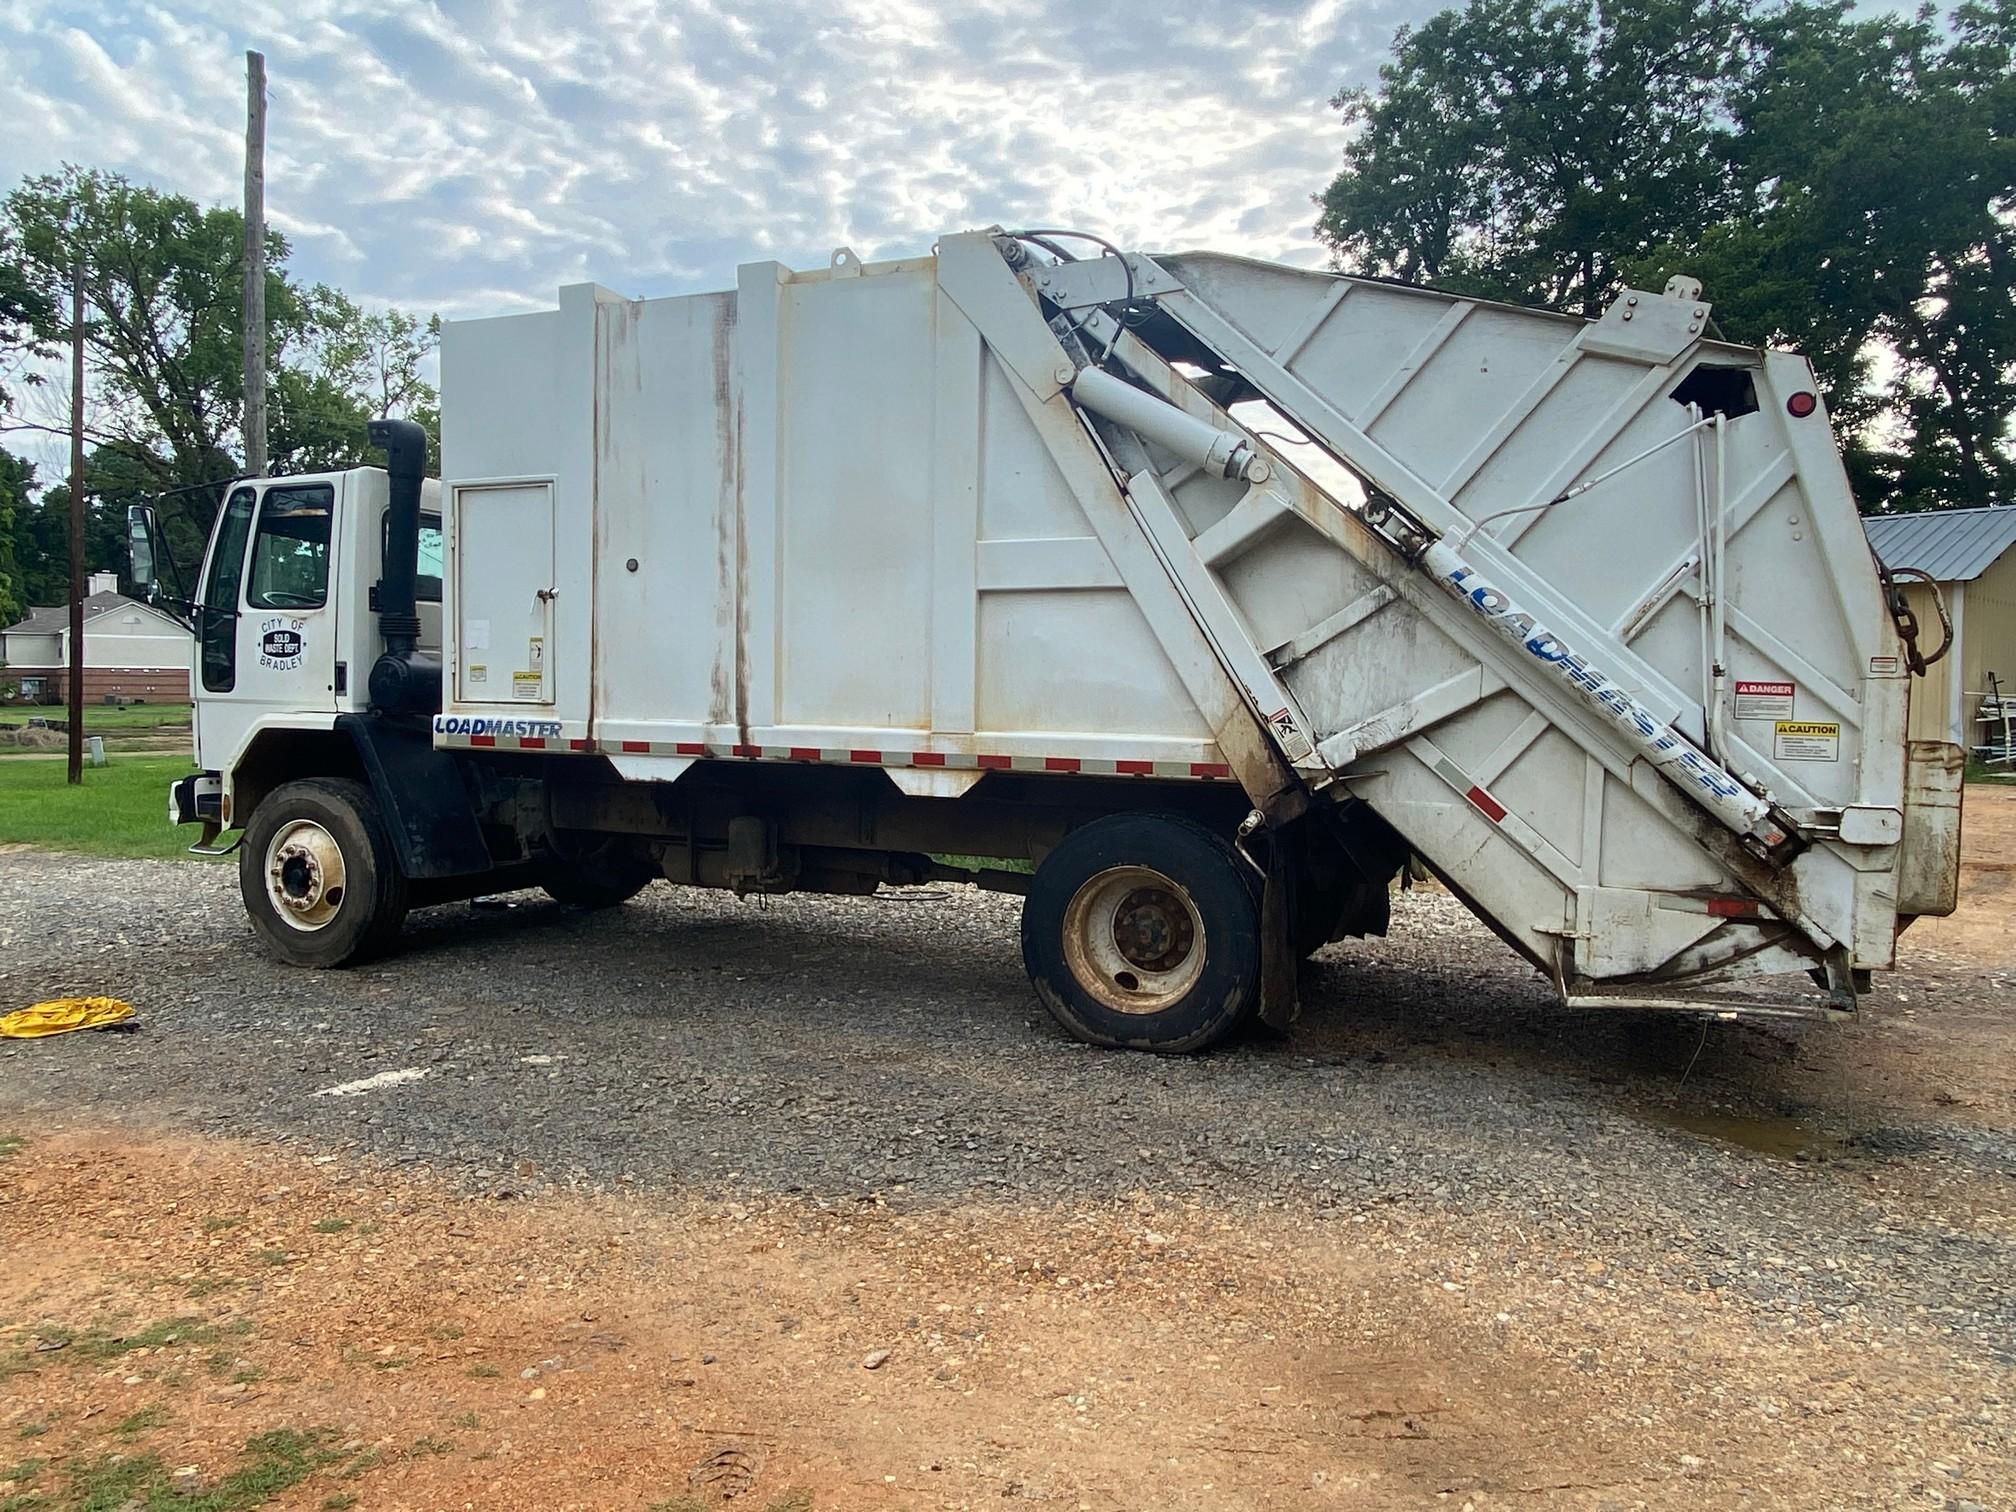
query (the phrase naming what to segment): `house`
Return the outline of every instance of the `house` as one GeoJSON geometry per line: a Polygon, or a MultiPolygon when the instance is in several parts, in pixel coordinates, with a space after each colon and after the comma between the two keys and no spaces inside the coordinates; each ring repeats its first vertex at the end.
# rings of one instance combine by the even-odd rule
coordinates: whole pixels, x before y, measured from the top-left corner
{"type": "MultiPolygon", "coordinates": [[[[116,573],[93,573],[84,605],[84,691],[87,702],[99,702],[109,694],[162,702],[189,701],[193,638],[185,627],[162,612],[118,592],[116,573]]],[[[66,696],[69,649],[69,611],[67,606],[32,608],[26,618],[0,632],[0,686],[16,685],[24,701],[59,702],[66,696]]]]}
{"type": "MultiPolygon", "coordinates": [[[[1863,523],[1872,547],[1887,568],[1919,567],[1935,579],[1953,625],[1954,649],[1913,685],[1909,737],[1953,741],[1972,751],[1989,737],[1976,717],[1992,673],[2007,696],[2016,680],[2016,505],[1867,517],[1863,523]]],[[[1929,591],[1923,583],[1907,582],[1902,585],[1920,626],[1919,645],[1927,651],[1938,646],[1941,630],[1929,591]]]]}

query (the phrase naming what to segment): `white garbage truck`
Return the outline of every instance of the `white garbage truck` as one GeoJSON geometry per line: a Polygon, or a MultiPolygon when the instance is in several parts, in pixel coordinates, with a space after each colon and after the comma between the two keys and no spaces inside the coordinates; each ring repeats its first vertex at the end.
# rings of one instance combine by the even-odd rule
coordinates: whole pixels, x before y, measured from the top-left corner
{"type": "MultiPolygon", "coordinates": [[[[531,885],[583,907],[618,905],[652,883],[846,894],[956,879],[1023,894],[1021,945],[1036,993],[1068,1032],[1099,1044],[1181,1052],[1296,1015],[1297,960],[1332,938],[1385,933],[1394,879],[1425,870],[1465,903],[1569,1005],[1732,1013],[1849,1013],[1913,916],[1951,911],[1957,890],[1960,753],[1905,737],[1917,629],[1869,551],[1812,371],[1799,356],[1720,341],[1698,285],[1623,291],[1596,321],[1215,253],[1146,256],[1057,230],[947,234],[925,256],[866,263],[844,247],[809,272],[756,262],[726,292],[635,300],[589,284],[562,288],[555,309],[449,323],[441,341],[440,480],[424,478],[427,437],[409,421],[374,422],[386,467],[237,482],[226,490],[189,608],[196,640],[195,774],[173,785],[171,818],[201,826],[200,850],[236,849],[244,903],[264,949],[286,964],[334,968],[391,947],[409,908],[531,885]]],[[[137,572],[150,557],[153,518],[133,517],[137,572]]]]}

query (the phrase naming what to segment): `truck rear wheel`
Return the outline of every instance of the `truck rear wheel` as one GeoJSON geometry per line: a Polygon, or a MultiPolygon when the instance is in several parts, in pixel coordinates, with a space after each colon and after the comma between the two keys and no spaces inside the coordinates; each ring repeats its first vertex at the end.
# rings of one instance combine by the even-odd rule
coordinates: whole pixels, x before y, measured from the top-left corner
{"type": "Polygon", "coordinates": [[[553,900],[564,905],[591,910],[618,906],[636,895],[659,874],[645,862],[623,857],[601,857],[577,860],[552,859],[542,867],[540,886],[553,900]]]}
{"type": "Polygon", "coordinates": [[[255,810],[239,850],[240,887],[246,910],[266,952],[285,964],[315,968],[338,968],[382,952],[395,940],[408,908],[408,891],[376,802],[368,787],[348,779],[317,779],[288,782],[267,795],[255,810]]]}
{"type": "Polygon", "coordinates": [[[1151,814],[1105,817],[1070,833],[1036,870],[1022,915],[1024,964],[1041,1001],[1062,1026],[1079,1039],[1104,1046],[1177,1053],[1204,1048],[1234,1031],[1257,999],[1260,958],[1258,909],[1254,889],[1230,844],[1189,820],[1151,814]]]}

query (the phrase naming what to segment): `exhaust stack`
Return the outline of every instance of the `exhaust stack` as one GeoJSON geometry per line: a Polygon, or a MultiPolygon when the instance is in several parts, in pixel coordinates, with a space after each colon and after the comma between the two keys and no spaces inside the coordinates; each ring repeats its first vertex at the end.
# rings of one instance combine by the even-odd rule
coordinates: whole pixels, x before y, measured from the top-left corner
{"type": "Polygon", "coordinates": [[[369,694],[374,709],[383,715],[434,714],[441,708],[442,666],[438,658],[418,650],[420,625],[415,594],[422,492],[426,455],[426,432],[409,420],[381,419],[368,422],[369,442],[385,451],[390,490],[385,551],[377,593],[378,619],[386,649],[370,671],[369,694]]]}

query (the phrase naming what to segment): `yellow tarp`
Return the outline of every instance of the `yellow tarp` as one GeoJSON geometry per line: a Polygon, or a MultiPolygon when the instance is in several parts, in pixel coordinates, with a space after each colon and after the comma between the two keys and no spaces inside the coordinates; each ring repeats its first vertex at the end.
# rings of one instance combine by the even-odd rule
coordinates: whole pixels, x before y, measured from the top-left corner
{"type": "Polygon", "coordinates": [[[73,997],[42,1002],[0,1017],[0,1038],[40,1038],[82,1029],[105,1027],[130,1019],[135,1011],[131,1005],[116,999],[104,997],[73,997]]]}

